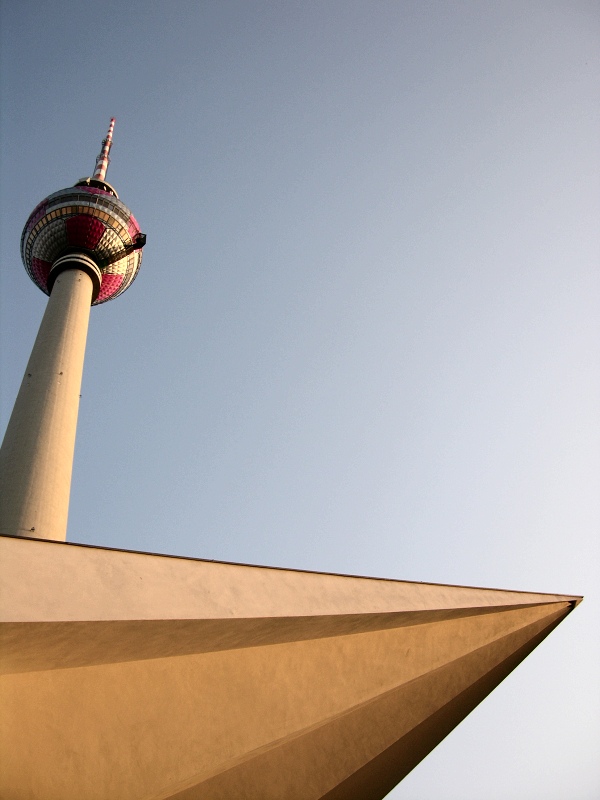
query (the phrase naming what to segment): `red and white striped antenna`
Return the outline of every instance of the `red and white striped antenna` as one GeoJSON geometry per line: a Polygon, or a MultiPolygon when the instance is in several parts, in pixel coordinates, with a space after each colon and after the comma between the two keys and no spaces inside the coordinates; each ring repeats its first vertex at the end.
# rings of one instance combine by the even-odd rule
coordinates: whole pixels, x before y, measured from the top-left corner
{"type": "Polygon", "coordinates": [[[110,162],[109,153],[111,148],[113,132],[115,122],[115,118],[111,118],[111,119],[106,138],[102,141],[102,148],[100,153],[97,158],[93,178],[94,180],[105,181],[106,172],[110,162]]]}

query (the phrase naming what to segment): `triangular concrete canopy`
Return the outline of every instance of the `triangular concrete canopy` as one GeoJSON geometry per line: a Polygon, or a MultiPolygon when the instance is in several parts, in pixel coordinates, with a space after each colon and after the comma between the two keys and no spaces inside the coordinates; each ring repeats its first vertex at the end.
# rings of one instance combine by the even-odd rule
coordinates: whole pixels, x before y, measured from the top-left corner
{"type": "Polygon", "coordinates": [[[222,563],[0,536],[2,659],[0,735],[4,763],[0,777],[0,795],[12,798],[43,797],[47,800],[94,800],[114,796],[123,800],[212,799],[287,800],[382,798],[538,644],[579,601],[578,597],[415,583],[222,563]]]}

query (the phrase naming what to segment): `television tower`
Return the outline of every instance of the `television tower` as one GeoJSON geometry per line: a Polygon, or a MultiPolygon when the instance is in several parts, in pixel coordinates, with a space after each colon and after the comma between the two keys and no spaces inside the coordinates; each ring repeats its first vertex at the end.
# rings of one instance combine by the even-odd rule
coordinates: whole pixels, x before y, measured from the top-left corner
{"type": "Polygon", "coordinates": [[[49,299],[0,450],[0,534],[65,541],[66,537],[69,498],[78,411],[90,307],[115,298],[130,286],[138,272],[146,239],[131,211],[120,201],[114,188],[105,180],[115,121],[113,117],[96,161],[93,177],[81,179],[72,187],[55,192],[40,202],[29,216],[21,237],[21,255],[27,273],[49,299]]]}

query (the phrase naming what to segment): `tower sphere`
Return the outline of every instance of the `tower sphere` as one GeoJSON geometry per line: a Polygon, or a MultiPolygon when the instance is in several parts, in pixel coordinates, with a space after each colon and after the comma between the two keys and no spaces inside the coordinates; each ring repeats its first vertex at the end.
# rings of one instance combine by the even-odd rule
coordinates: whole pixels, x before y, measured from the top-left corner
{"type": "Polygon", "coordinates": [[[24,228],[21,239],[21,255],[27,273],[41,290],[49,296],[56,276],[65,269],[76,267],[89,273],[93,283],[92,305],[97,305],[117,297],[129,287],[137,275],[142,259],[142,251],[146,238],[130,210],[120,201],[114,188],[103,179],[109,162],[108,154],[112,141],[113,119],[107,137],[103,142],[103,149],[98,157],[94,177],[81,179],[75,186],[55,192],[40,202],[33,211],[24,228]]]}

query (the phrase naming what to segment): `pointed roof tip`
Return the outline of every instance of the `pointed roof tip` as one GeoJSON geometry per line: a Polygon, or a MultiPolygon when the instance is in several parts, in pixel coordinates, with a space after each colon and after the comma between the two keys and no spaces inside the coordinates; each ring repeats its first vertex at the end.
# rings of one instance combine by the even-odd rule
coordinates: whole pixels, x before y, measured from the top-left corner
{"type": "Polygon", "coordinates": [[[571,604],[573,609],[577,607],[583,600],[585,596],[572,596],[570,599],[571,604]]]}

